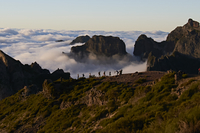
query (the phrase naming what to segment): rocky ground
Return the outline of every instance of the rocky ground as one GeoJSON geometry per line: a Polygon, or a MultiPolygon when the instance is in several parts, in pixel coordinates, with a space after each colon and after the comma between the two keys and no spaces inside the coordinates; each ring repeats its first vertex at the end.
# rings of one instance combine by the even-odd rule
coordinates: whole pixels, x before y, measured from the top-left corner
{"type": "Polygon", "coordinates": [[[148,71],[146,72],[140,72],[125,74],[113,76],[106,76],[103,80],[103,82],[107,81],[111,82],[115,82],[115,81],[119,83],[125,83],[131,85],[135,84],[135,82],[139,79],[145,79],[147,80],[143,83],[142,84],[143,86],[150,85],[151,85],[155,82],[153,81],[159,80],[165,73],[166,75],[166,72],[156,71],[148,71]]]}

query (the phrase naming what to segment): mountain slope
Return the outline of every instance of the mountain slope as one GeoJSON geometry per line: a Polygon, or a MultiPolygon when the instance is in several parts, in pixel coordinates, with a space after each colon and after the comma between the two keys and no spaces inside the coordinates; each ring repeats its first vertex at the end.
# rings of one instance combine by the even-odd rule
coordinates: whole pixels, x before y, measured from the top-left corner
{"type": "Polygon", "coordinates": [[[200,121],[199,100],[200,91],[199,82],[200,84],[199,77],[194,77],[184,78],[188,75],[180,75],[184,77],[176,82],[174,78],[175,73],[165,74],[161,79],[162,72],[149,72],[145,73],[136,73],[128,75],[121,75],[114,77],[88,78],[89,79],[81,78],[77,80],[72,79],[66,80],[58,80],[54,81],[46,80],[43,84],[43,91],[38,93],[27,96],[24,96],[24,89],[20,90],[17,94],[0,101],[0,126],[1,132],[40,132],[38,133],[47,132],[102,132],[100,133],[109,132],[175,132],[199,132],[199,119],[200,121]],[[137,77],[135,80],[118,82],[121,76],[126,77],[137,77]],[[155,75],[156,73],[160,73],[160,76],[151,77],[151,75],[155,75]]]}

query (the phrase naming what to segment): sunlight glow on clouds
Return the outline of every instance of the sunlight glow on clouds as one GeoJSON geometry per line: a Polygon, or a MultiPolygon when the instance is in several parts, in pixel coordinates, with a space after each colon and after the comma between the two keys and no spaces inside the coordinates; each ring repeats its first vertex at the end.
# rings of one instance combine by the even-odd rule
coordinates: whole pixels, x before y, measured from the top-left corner
{"type": "MultiPolygon", "coordinates": [[[[60,31],[50,30],[46,30],[38,29],[40,30],[24,29],[18,29],[0,28],[0,49],[6,53],[17,60],[19,60],[24,64],[30,64],[35,61],[39,63],[43,68],[47,68],[52,72],[58,68],[62,69],[71,73],[72,77],[76,78],[76,76],[79,72],[79,74],[85,73],[86,77],[90,73],[97,76],[97,71],[112,71],[112,74],[115,70],[122,69],[126,73],[131,73],[137,71],[145,71],[146,67],[146,63],[140,63],[135,61],[129,62],[125,60],[116,64],[95,64],[91,62],[80,63],[62,53],[62,52],[69,53],[71,48],[70,42],[77,37],[81,35],[88,35],[91,37],[94,35],[100,35],[111,36],[109,35],[120,37],[125,43],[127,52],[131,55],[133,55],[134,44],[140,34],[145,34],[149,37],[152,37],[154,40],[159,41],[165,40],[168,33],[160,31],[145,32],[137,31],[126,31],[128,32],[120,31],[113,32],[103,31],[89,31],[85,30],[81,31],[66,31],[64,30],[60,31]],[[57,40],[64,40],[64,42],[54,42],[57,40]]],[[[83,45],[79,43],[74,45],[83,45]]],[[[90,57],[94,60],[96,58],[90,57]]]]}

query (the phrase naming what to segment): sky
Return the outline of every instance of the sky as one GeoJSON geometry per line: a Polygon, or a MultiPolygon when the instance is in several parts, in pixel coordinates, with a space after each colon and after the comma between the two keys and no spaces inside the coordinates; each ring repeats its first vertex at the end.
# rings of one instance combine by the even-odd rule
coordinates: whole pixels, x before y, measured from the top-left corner
{"type": "Polygon", "coordinates": [[[200,21],[199,8],[200,2],[199,0],[167,0],[163,1],[159,0],[0,0],[0,28],[14,28],[37,29],[43,29],[66,30],[91,30],[95,31],[99,30],[104,31],[155,31],[159,30],[169,32],[173,30],[176,26],[180,26],[186,23],[189,18],[191,18],[197,21],[200,21]]]}

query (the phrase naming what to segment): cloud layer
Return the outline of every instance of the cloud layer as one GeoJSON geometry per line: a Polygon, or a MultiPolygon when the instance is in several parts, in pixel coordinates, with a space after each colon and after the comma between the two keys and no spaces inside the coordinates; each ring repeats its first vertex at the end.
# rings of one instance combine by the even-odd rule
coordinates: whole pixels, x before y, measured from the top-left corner
{"type": "MultiPolygon", "coordinates": [[[[47,68],[52,72],[58,68],[62,69],[71,73],[72,77],[75,78],[77,74],[81,75],[84,73],[88,78],[89,73],[96,76],[99,71],[103,72],[104,70],[108,75],[108,71],[114,72],[115,70],[122,69],[124,73],[131,73],[137,71],[144,71],[146,68],[146,63],[141,64],[140,62],[132,61],[126,61],[126,60],[113,64],[101,64],[90,62],[80,63],[75,61],[74,59],[70,58],[61,52],[69,53],[71,48],[69,44],[72,40],[81,35],[88,35],[91,37],[94,35],[116,36],[121,38],[125,43],[127,52],[131,55],[133,55],[134,44],[140,34],[145,34],[149,37],[153,38],[154,40],[159,41],[165,40],[168,33],[160,31],[145,32],[139,31],[115,31],[111,32],[105,31],[85,31],[87,30],[79,31],[68,31],[64,30],[60,31],[52,30],[46,30],[40,29],[36,30],[28,29],[20,29],[0,28],[0,49],[9,55],[17,60],[19,60],[24,64],[30,64],[35,61],[39,63],[43,68],[47,68]],[[64,42],[54,42],[57,40],[64,40],[64,42]]],[[[81,44],[75,44],[78,45],[83,45],[81,44]]]]}

